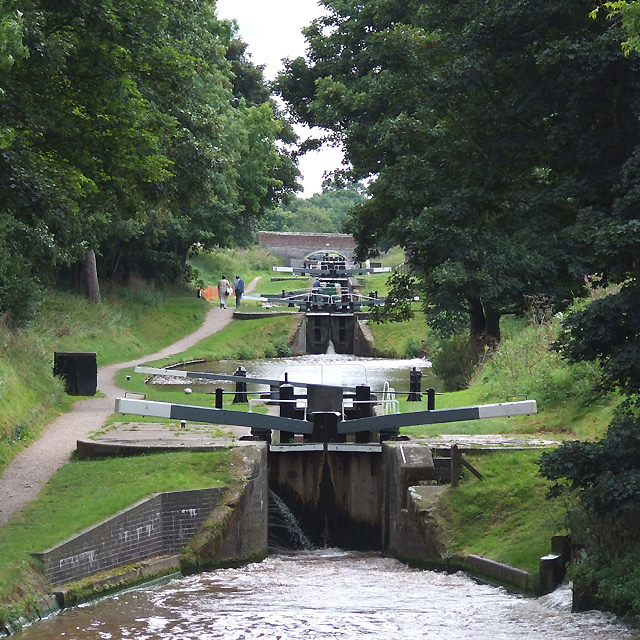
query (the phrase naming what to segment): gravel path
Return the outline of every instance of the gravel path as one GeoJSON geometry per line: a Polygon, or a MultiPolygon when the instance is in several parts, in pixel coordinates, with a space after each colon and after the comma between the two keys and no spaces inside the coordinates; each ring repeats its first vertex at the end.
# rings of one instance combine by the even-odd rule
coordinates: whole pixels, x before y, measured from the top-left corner
{"type": "MultiPolygon", "coordinates": [[[[205,338],[223,329],[232,319],[233,309],[221,309],[213,307],[208,313],[203,324],[198,330],[157,353],[142,357],[133,361],[105,366],[98,369],[98,388],[105,397],[94,397],[76,402],[72,410],[62,415],[46,428],[38,440],[18,455],[6,469],[0,480],[0,525],[5,523],[29,502],[36,497],[42,488],[61,466],[68,462],[71,454],[76,448],[77,439],[99,429],[114,411],[115,399],[124,393],[114,383],[115,374],[120,369],[181,353],[205,338]]],[[[260,278],[256,278],[247,287],[247,291],[253,290],[260,278]]]]}

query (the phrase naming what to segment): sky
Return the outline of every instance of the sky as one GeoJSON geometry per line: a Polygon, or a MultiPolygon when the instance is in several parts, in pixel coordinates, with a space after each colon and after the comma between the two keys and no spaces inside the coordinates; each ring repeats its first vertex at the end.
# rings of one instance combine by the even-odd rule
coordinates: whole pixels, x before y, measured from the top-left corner
{"type": "MultiPolygon", "coordinates": [[[[301,30],[322,13],[322,9],[315,0],[217,0],[217,15],[223,19],[235,19],[238,25],[240,38],[247,43],[251,59],[256,64],[265,66],[265,74],[268,79],[273,79],[282,66],[281,62],[282,58],[294,58],[305,54],[305,42],[301,30]]],[[[297,195],[306,198],[322,191],[323,172],[332,170],[340,166],[342,158],[342,151],[326,146],[317,151],[308,153],[299,160],[299,167],[304,191],[297,195]]],[[[296,131],[303,139],[309,135],[309,129],[296,125],[296,131]]]]}

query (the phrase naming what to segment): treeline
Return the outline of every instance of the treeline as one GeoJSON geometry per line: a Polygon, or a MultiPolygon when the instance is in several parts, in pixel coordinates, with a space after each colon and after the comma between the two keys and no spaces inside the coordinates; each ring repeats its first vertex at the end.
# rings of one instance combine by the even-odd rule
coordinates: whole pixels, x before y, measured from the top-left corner
{"type": "Polygon", "coordinates": [[[189,249],[246,242],[257,218],[296,189],[297,170],[291,154],[284,149],[296,138],[270,96],[260,67],[252,63],[233,23],[216,18],[215,1],[170,0],[92,1],[8,0],[0,8],[0,313],[9,312],[15,321],[27,320],[43,285],[62,279],[78,288],[87,283],[94,298],[98,295],[95,263],[102,279],[125,280],[134,270],[147,278],[167,281],[185,272],[189,249]]]}
{"type": "Polygon", "coordinates": [[[268,212],[261,221],[261,229],[268,231],[289,232],[345,233],[351,210],[364,199],[364,188],[359,185],[350,185],[346,187],[338,187],[326,186],[322,193],[314,195],[307,199],[295,197],[268,212]]]}
{"type": "MultiPolygon", "coordinates": [[[[382,244],[400,244],[408,253],[424,301],[427,322],[442,335],[469,334],[471,352],[478,362],[500,341],[500,317],[544,305],[555,315],[588,289],[606,292],[565,318],[556,347],[569,361],[591,363],[600,368],[605,392],[618,392],[624,399],[605,437],[597,442],[569,442],[544,458],[542,473],[554,482],[553,495],[571,491],[581,507],[571,514],[573,541],[588,550],[588,558],[573,572],[574,587],[586,606],[601,606],[640,615],[640,437],[640,67],[639,1],[623,2],[497,0],[493,2],[394,0],[324,0],[328,12],[305,29],[309,56],[289,61],[278,80],[279,90],[294,114],[306,124],[325,128],[345,149],[353,180],[370,178],[368,196],[357,207],[349,226],[357,238],[361,258],[374,254],[382,244]]],[[[396,278],[398,291],[412,286],[409,278],[396,278]]]]}

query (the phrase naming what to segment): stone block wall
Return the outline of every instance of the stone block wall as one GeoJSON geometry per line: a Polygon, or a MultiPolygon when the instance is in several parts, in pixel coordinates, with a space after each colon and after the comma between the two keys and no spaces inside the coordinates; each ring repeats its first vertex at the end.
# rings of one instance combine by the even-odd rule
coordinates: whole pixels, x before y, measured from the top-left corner
{"type": "Polygon", "coordinates": [[[174,553],[182,549],[208,516],[219,500],[221,489],[213,488],[196,491],[187,491],[157,494],[82,532],[45,552],[32,555],[43,563],[45,576],[55,586],[77,580],[92,574],[153,556],[174,553]]]}
{"type": "Polygon", "coordinates": [[[416,526],[415,518],[409,507],[409,488],[424,481],[433,481],[435,477],[435,470],[430,448],[413,443],[383,443],[384,490],[385,513],[383,539],[383,549],[395,557],[405,560],[431,560],[435,558],[425,544],[416,526]]]}

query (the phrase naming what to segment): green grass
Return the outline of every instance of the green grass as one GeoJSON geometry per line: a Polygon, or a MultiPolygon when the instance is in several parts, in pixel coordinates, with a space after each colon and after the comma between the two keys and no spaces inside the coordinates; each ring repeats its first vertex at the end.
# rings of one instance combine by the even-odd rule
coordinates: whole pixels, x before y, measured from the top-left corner
{"type": "Polygon", "coordinates": [[[441,502],[449,540],[449,552],[466,555],[472,553],[527,570],[534,574],[538,572],[540,558],[550,552],[550,539],[553,535],[565,533],[565,511],[563,503],[545,500],[548,483],[539,476],[537,463],[540,451],[506,451],[465,456],[468,461],[484,475],[484,480],[480,481],[467,471],[459,487],[446,492],[441,502]]]}
{"type": "Polygon", "coordinates": [[[132,359],[161,348],[194,331],[202,322],[208,308],[204,300],[196,298],[193,288],[187,287],[168,288],[162,291],[141,285],[124,289],[103,291],[103,303],[91,305],[81,296],[53,290],[46,292],[39,312],[29,327],[19,330],[0,320],[0,472],[23,447],[36,439],[43,427],[60,413],[69,410],[76,399],[65,395],[62,380],[53,377],[53,360],[55,351],[87,351],[96,353],[99,366],[132,359]]]}
{"type": "Polygon", "coordinates": [[[367,326],[373,335],[375,343],[375,357],[396,358],[429,357],[437,344],[431,336],[431,332],[425,321],[423,313],[415,308],[413,318],[404,322],[382,323],[367,322],[367,326]]]}
{"type": "Polygon", "coordinates": [[[129,458],[73,462],[62,467],[44,488],[40,495],[7,524],[0,528],[0,620],[6,620],[14,604],[27,600],[37,585],[28,583],[25,572],[30,563],[29,552],[41,552],[82,530],[157,492],[204,488],[228,485],[233,479],[229,472],[230,452],[226,450],[206,453],[167,453],[129,458]]]}

